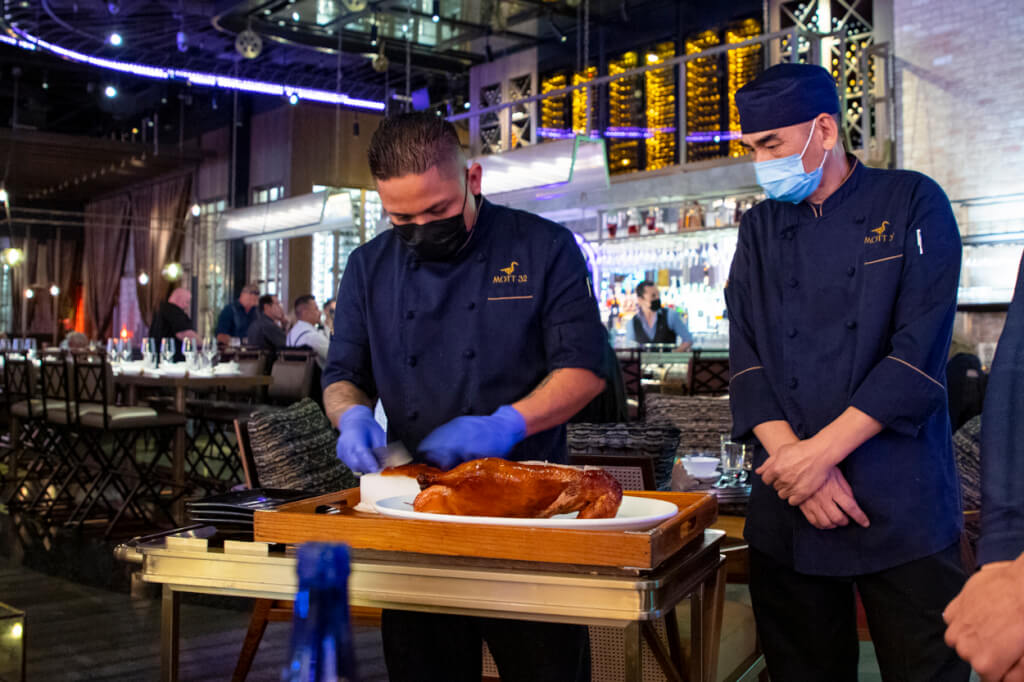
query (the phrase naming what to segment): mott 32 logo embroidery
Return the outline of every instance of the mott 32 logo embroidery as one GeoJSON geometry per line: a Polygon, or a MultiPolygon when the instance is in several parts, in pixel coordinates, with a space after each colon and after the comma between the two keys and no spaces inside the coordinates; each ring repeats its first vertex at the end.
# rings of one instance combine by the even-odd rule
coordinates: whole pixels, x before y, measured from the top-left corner
{"type": "Polygon", "coordinates": [[[872,245],[892,242],[896,235],[889,229],[890,221],[883,221],[878,227],[871,229],[865,237],[864,242],[867,245],[872,245]]]}
{"type": "Polygon", "coordinates": [[[518,261],[512,261],[507,267],[499,269],[499,273],[493,277],[493,284],[528,283],[528,275],[516,272],[519,267],[518,261]]]}

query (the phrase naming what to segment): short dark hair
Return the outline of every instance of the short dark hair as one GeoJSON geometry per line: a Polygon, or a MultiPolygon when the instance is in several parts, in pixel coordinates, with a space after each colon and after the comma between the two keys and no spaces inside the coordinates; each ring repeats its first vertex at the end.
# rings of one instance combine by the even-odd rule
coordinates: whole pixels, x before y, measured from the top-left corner
{"type": "Polygon", "coordinates": [[[372,136],[368,152],[368,159],[371,173],[378,181],[402,176],[423,174],[433,167],[449,164],[455,169],[465,164],[465,156],[455,127],[442,117],[422,112],[414,112],[384,119],[372,136]]]}
{"type": "Polygon", "coordinates": [[[243,286],[240,292],[239,296],[247,293],[259,296],[260,294],[259,287],[254,284],[248,284],[243,286]]]}
{"type": "Polygon", "coordinates": [[[309,294],[305,294],[307,295],[302,295],[296,298],[294,302],[294,306],[293,310],[297,312],[300,307],[305,307],[308,303],[315,301],[315,296],[309,294]]]}
{"type": "Polygon", "coordinates": [[[330,298],[325,302],[323,307],[325,308],[335,303],[335,299],[334,298],[330,298]]]}
{"type": "Polygon", "coordinates": [[[636,295],[639,297],[643,297],[647,289],[655,286],[655,282],[648,280],[644,280],[637,285],[636,290],[636,295]]]}
{"type": "Polygon", "coordinates": [[[275,296],[270,294],[261,295],[258,301],[259,307],[262,313],[267,306],[273,305],[275,296]]]}

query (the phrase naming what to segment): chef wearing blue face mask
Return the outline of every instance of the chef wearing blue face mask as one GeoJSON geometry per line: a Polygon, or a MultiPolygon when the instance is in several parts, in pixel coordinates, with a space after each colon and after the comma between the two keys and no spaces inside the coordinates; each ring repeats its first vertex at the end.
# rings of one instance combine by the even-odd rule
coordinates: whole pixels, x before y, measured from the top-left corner
{"type": "MultiPolygon", "coordinates": [[[[348,261],[337,296],[335,324],[323,377],[325,410],[338,429],[337,456],[354,471],[373,472],[380,467],[371,449],[400,440],[416,458],[447,469],[472,458],[489,457],[567,462],[565,423],[604,389],[603,365],[606,337],[581,251],[569,230],[533,215],[492,204],[481,195],[481,166],[468,167],[455,128],[448,122],[426,112],[385,119],[374,134],[369,149],[370,169],[393,227],[353,252],[348,261]],[[388,418],[388,435],[375,423],[371,409],[379,396],[388,418]]],[[[585,627],[385,610],[381,620],[388,676],[392,682],[481,680],[481,640],[488,642],[503,679],[569,682],[589,680],[589,646],[585,627]]]]}
{"type": "Polygon", "coordinates": [[[857,680],[858,649],[854,588],[864,605],[883,678],[905,680],[967,680],[970,670],[943,641],[942,609],[965,581],[958,550],[961,514],[947,408],[944,367],[954,319],[961,253],[959,234],[948,200],[935,182],[918,173],[866,168],[843,149],[835,82],[825,68],[785,63],[771,68],[736,93],[744,145],[752,151],[756,175],[769,198],[744,214],[726,291],[730,328],[731,401],[734,438],[755,442],[755,469],[745,534],[751,549],[751,592],[759,635],[772,680],[857,680]]]}

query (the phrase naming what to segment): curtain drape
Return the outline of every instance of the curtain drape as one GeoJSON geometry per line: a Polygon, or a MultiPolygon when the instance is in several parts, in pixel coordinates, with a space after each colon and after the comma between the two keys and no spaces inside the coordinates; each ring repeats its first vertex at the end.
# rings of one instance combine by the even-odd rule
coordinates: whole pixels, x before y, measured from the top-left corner
{"type": "Polygon", "coordinates": [[[87,333],[91,338],[103,338],[108,334],[118,295],[124,262],[127,251],[131,226],[131,203],[129,195],[125,194],[91,202],[85,208],[84,245],[84,280],[87,333]]]}
{"type": "Polygon", "coordinates": [[[180,261],[186,230],[186,222],[191,193],[192,175],[188,174],[171,178],[155,184],[139,188],[130,192],[133,223],[138,229],[133,234],[133,249],[136,272],[146,272],[151,279],[146,287],[136,283],[137,297],[142,320],[148,327],[152,322],[152,315],[174,287],[186,282],[170,282],[160,275],[161,270],[167,263],[180,261]]]}

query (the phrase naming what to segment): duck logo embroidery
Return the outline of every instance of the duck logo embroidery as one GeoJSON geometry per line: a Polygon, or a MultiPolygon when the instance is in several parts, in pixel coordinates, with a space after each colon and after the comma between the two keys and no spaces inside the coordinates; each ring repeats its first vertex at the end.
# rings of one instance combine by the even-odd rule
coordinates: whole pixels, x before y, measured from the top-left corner
{"type": "Polygon", "coordinates": [[[493,279],[493,284],[526,283],[528,280],[527,275],[523,274],[516,275],[515,272],[519,265],[518,261],[512,261],[508,266],[499,270],[501,274],[495,275],[493,279]]]}
{"type": "Polygon", "coordinates": [[[895,234],[888,230],[890,223],[886,219],[879,226],[868,231],[872,234],[865,235],[864,243],[867,245],[892,242],[895,238],[895,234]]]}

